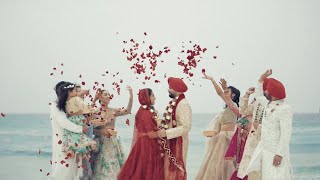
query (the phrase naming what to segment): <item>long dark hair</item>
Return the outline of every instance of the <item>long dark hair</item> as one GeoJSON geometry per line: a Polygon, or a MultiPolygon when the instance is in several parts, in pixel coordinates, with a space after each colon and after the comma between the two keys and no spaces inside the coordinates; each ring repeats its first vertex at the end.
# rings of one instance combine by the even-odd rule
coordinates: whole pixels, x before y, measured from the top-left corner
{"type": "Polygon", "coordinates": [[[57,106],[59,110],[66,112],[66,104],[68,97],[69,92],[74,90],[75,88],[75,84],[68,82],[65,83],[59,87],[58,92],[59,92],[58,95],[58,99],[57,106]]]}
{"type": "Polygon", "coordinates": [[[58,82],[54,88],[55,91],[57,96],[58,96],[59,92],[59,87],[67,82],[64,81],[60,81],[59,84],[58,82]]]}
{"type": "Polygon", "coordinates": [[[232,98],[232,100],[233,102],[237,104],[238,108],[239,106],[240,92],[238,89],[232,86],[227,87],[230,89],[231,89],[231,93],[236,95],[232,98]]]}

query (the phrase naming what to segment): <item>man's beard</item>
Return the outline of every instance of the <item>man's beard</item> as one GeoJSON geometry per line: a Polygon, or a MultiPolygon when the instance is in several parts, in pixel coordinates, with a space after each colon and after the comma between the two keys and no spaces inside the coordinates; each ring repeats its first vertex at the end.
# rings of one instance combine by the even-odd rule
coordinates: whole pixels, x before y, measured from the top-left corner
{"type": "Polygon", "coordinates": [[[176,95],[170,92],[169,93],[169,97],[171,98],[175,98],[176,96],[176,95]]]}
{"type": "Polygon", "coordinates": [[[265,96],[267,100],[271,101],[271,96],[266,94],[267,93],[262,94],[265,96]]]}

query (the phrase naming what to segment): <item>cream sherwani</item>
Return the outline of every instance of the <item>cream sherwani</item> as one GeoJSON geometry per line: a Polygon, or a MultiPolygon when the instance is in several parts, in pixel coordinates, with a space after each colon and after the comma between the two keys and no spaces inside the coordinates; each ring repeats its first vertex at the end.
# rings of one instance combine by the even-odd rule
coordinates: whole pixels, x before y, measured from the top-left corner
{"type": "Polygon", "coordinates": [[[283,100],[279,100],[277,101],[273,101],[266,105],[264,112],[264,116],[262,121],[261,136],[261,140],[254,152],[252,159],[249,165],[248,172],[261,169],[262,175],[263,180],[292,180],[292,171],[290,161],[289,144],[291,136],[292,126],[292,118],[293,114],[290,106],[283,100]],[[281,164],[277,167],[273,165],[273,161],[275,154],[283,157],[281,164]]]}
{"type": "Polygon", "coordinates": [[[77,133],[81,133],[82,131],[82,126],[77,125],[73,123],[67,119],[66,114],[58,109],[55,102],[53,102],[51,106],[50,119],[51,117],[52,130],[53,134],[52,135],[52,177],[53,179],[62,180],[74,180],[79,179],[79,173],[81,174],[82,173],[78,171],[78,166],[75,158],[73,158],[66,160],[65,159],[66,156],[62,148],[62,144],[58,144],[59,140],[63,141],[64,133],[64,129],[77,133]],[[67,163],[62,164],[61,165],[61,160],[63,160],[67,163]],[[69,167],[66,167],[65,164],[69,164],[69,167]]]}
{"type": "Polygon", "coordinates": [[[187,157],[189,142],[189,131],[191,130],[192,122],[192,111],[190,106],[187,100],[186,99],[182,99],[178,104],[176,108],[176,118],[177,126],[174,128],[170,128],[166,130],[167,139],[171,139],[176,138],[181,136],[183,140],[183,157],[185,165],[186,165],[186,161],[187,157]]]}

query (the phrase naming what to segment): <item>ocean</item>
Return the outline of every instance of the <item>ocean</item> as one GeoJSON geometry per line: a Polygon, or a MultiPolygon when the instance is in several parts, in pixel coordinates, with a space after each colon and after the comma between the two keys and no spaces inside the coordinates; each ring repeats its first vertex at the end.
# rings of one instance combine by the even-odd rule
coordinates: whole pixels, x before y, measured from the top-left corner
{"type": "MultiPolygon", "coordinates": [[[[3,180],[30,179],[34,180],[41,179],[49,179],[46,173],[51,173],[51,164],[50,166],[51,153],[52,133],[50,119],[48,114],[7,114],[6,118],[0,118],[0,179],[3,180]]],[[[291,160],[293,167],[294,179],[301,180],[320,179],[320,114],[294,114],[292,138],[290,146],[291,156],[291,160]]],[[[210,121],[214,116],[214,114],[193,114],[192,129],[190,133],[190,143],[187,163],[188,179],[194,179],[204,156],[206,138],[202,136],[202,132],[210,121]]],[[[118,133],[121,138],[126,156],[128,153],[131,143],[134,115],[117,118],[117,127],[118,133]],[[132,124],[129,127],[125,122],[128,117],[132,124]]]]}

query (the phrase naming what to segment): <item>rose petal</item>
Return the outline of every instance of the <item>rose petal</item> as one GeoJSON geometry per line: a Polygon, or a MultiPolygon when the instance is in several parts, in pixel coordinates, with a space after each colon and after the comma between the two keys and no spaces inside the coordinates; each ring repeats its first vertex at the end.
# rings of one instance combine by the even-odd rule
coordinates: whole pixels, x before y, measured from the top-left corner
{"type": "Polygon", "coordinates": [[[55,66],[53,69],[54,70],[56,70],[55,66]]]}
{"type": "Polygon", "coordinates": [[[126,121],[126,123],[129,127],[130,126],[130,122],[128,118],[126,121]]]}
{"type": "Polygon", "coordinates": [[[82,85],[85,85],[85,82],[82,82],[82,85]]]}
{"type": "Polygon", "coordinates": [[[51,173],[47,173],[47,176],[51,175],[49,174],[51,173]]]}
{"type": "Polygon", "coordinates": [[[60,139],[58,142],[59,145],[63,143],[62,142],[60,139]]]}
{"type": "Polygon", "coordinates": [[[1,113],[1,116],[3,117],[7,116],[3,113],[1,113]]]}
{"type": "Polygon", "coordinates": [[[63,75],[63,73],[65,72],[61,71],[61,75],[63,75]]]}
{"type": "Polygon", "coordinates": [[[40,169],[40,172],[42,172],[42,169],[40,169]]]}
{"type": "Polygon", "coordinates": [[[145,32],[144,31],[144,35],[147,36],[147,33],[145,32]]]}
{"type": "Polygon", "coordinates": [[[207,71],[204,69],[202,69],[202,73],[205,73],[207,71]]]}

